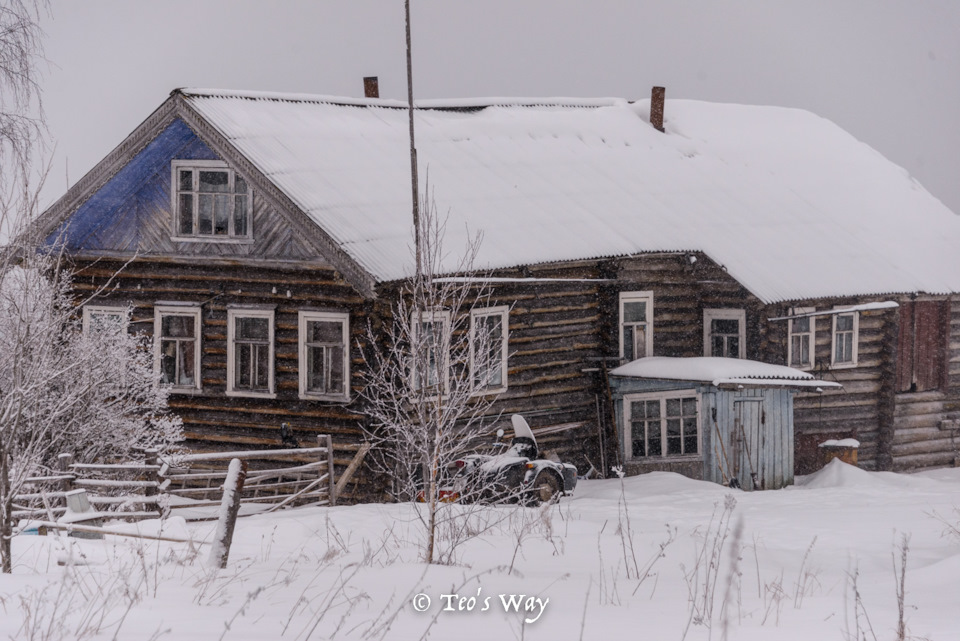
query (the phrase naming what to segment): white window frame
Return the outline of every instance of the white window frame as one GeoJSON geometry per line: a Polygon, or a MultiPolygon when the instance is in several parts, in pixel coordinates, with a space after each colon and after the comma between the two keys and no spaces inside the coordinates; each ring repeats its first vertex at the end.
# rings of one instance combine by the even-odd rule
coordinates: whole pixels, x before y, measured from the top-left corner
{"type": "MultiPolygon", "coordinates": [[[[421,311],[414,309],[411,313],[410,324],[413,344],[419,343],[420,322],[426,322],[435,323],[440,322],[442,327],[440,355],[442,360],[439,367],[438,377],[441,388],[439,392],[441,396],[447,394],[449,390],[450,346],[452,326],[450,312],[446,310],[429,310],[421,311]]],[[[419,374],[416,370],[417,363],[411,351],[411,363],[410,372],[412,389],[419,390],[419,374]]]]}
{"type": "Polygon", "coordinates": [[[247,213],[246,234],[228,233],[224,235],[210,234],[199,234],[198,205],[195,201],[193,217],[193,233],[188,235],[181,234],[179,227],[179,169],[194,169],[193,188],[191,192],[195,197],[198,192],[199,170],[215,170],[226,171],[229,176],[229,193],[231,197],[230,215],[228,217],[228,229],[232,230],[234,226],[233,205],[234,188],[237,172],[225,162],[218,160],[203,160],[173,159],[171,163],[171,181],[170,190],[172,219],[171,240],[182,242],[253,243],[253,190],[250,182],[245,180],[247,187],[247,213]]]}
{"type": "Polygon", "coordinates": [[[299,398],[306,400],[322,400],[342,402],[350,401],[350,342],[349,313],[301,310],[298,314],[298,361],[299,383],[299,398]],[[333,394],[310,391],[307,386],[308,381],[307,322],[339,322],[342,326],[344,391],[339,394],[333,394]]]}
{"type": "Polygon", "coordinates": [[[474,393],[478,395],[501,393],[508,389],[508,372],[509,312],[509,307],[504,306],[474,309],[470,313],[470,343],[469,347],[470,369],[470,377],[471,385],[476,384],[475,351],[477,319],[496,315],[501,317],[502,339],[500,353],[500,361],[501,385],[496,387],[477,387],[474,393]]]}
{"type": "Polygon", "coordinates": [[[129,306],[118,306],[96,305],[88,304],[83,307],[82,320],[82,333],[87,334],[90,330],[90,324],[93,317],[100,315],[110,316],[119,315],[121,319],[123,328],[126,329],[129,323],[129,306]]]}
{"type": "Polygon", "coordinates": [[[703,309],[703,355],[708,357],[713,356],[712,351],[712,339],[711,325],[713,320],[737,320],[739,323],[739,346],[737,358],[743,359],[746,358],[746,310],[735,308],[719,308],[715,309],[703,309]]]}
{"type": "Polygon", "coordinates": [[[271,308],[261,308],[229,307],[227,311],[227,382],[226,395],[232,397],[275,398],[275,310],[271,308]],[[269,356],[268,387],[267,391],[260,391],[241,389],[236,389],[236,318],[268,318],[268,352],[269,356]]]}
{"type": "MultiPolygon", "coordinates": [[[[653,356],[653,345],[654,325],[653,321],[654,291],[647,291],[638,291],[620,292],[619,297],[618,311],[619,355],[621,359],[625,359],[625,333],[624,308],[626,303],[635,302],[646,302],[645,335],[645,356],[653,356]]],[[[634,358],[636,358],[636,350],[634,350],[634,358]]],[[[633,325],[638,323],[629,323],[633,325]]]]}
{"type": "Polygon", "coordinates": [[[163,316],[182,316],[191,317],[194,321],[194,338],[195,342],[194,355],[194,363],[195,381],[193,385],[187,386],[172,384],[164,385],[173,393],[196,393],[202,389],[202,308],[198,305],[191,304],[179,305],[166,304],[154,306],[154,368],[158,381],[161,373],[162,320],[163,316]]]}
{"type": "MultiPolygon", "coordinates": [[[[811,326],[808,332],[794,332],[794,322],[798,319],[792,318],[788,319],[787,354],[787,366],[804,371],[809,371],[815,369],[816,365],[816,322],[817,316],[813,315],[807,317],[811,326]],[[793,338],[795,335],[802,336],[806,336],[809,342],[810,363],[806,365],[793,363],[793,338]]],[[[798,307],[790,309],[790,316],[798,316],[806,314],[812,314],[816,312],[816,307],[798,307]]]]}
{"type": "Polygon", "coordinates": [[[624,395],[623,404],[623,452],[626,460],[640,462],[671,460],[690,460],[703,459],[703,424],[701,395],[692,389],[679,390],[656,392],[648,392],[624,395]],[[676,398],[692,398],[696,400],[697,416],[697,454],[677,454],[669,455],[663,453],[666,442],[666,400],[676,398]],[[661,444],[661,455],[634,457],[632,453],[632,402],[639,401],[651,401],[659,400],[661,404],[660,414],[661,444]]]}
{"type": "MultiPolygon", "coordinates": [[[[858,367],[859,322],[859,312],[855,311],[841,314],[833,314],[832,319],[830,351],[831,355],[831,369],[842,369],[858,367]],[[852,360],[837,362],[836,357],[837,321],[842,316],[853,316],[852,340],[851,351],[852,360]]],[[[833,309],[841,309],[845,306],[837,306],[833,309]]]]}

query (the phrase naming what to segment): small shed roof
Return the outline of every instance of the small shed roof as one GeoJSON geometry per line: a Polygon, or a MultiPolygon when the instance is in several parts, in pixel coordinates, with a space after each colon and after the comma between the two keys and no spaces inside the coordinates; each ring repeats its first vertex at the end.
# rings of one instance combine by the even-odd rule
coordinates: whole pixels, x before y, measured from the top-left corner
{"type": "MultiPolygon", "coordinates": [[[[960,220],[904,171],[827,120],[802,110],[667,100],[664,134],[649,126],[649,100],[489,99],[420,103],[415,117],[421,176],[428,176],[440,213],[449,213],[445,242],[451,271],[469,232],[485,232],[476,267],[480,269],[661,251],[703,251],[764,302],[837,296],[916,292],[960,293],[960,220]]],[[[394,280],[412,273],[407,112],[395,101],[341,99],[328,97],[194,89],[180,91],[184,99],[377,280],[394,280]]]]}
{"type": "Polygon", "coordinates": [[[698,357],[686,358],[664,357],[645,357],[616,368],[609,373],[613,376],[665,380],[677,380],[707,382],[717,387],[730,385],[814,388],[837,388],[841,387],[838,383],[817,379],[809,373],[786,366],[770,364],[751,360],[716,357],[698,357]]]}

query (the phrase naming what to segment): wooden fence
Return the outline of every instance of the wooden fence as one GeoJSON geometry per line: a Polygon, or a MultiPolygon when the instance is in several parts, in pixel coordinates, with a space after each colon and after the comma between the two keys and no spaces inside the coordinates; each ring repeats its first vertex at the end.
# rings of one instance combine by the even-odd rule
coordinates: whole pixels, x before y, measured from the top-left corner
{"type": "Polygon", "coordinates": [[[181,515],[190,520],[215,519],[221,499],[229,461],[235,458],[245,460],[249,467],[241,498],[241,514],[268,512],[290,506],[310,504],[335,506],[339,489],[343,488],[362,460],[367,448],[362,448],[337,483],[331,438],[327,435],[318,437],[318,447],[309,448],[190,454],[163,459],[155,452],[147,451],[142,462],[110,463],[74,463],[71,454],[60,454],[57,473],[28,479],[27,491],[15,497],[13,517],[52,520],[66,513],[66,494],[79,489],[87,490],[90,505],[100,517],[136,520],[181,515]]]}

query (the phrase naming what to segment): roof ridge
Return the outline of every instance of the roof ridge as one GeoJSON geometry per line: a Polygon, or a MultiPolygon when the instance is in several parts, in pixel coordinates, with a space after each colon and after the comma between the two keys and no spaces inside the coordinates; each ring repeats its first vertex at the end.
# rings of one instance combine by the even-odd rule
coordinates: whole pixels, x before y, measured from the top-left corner
{"type": "MultiPolygon", "coordinates": [[[[452,98],[415,100],[415,108],[426,109],[477,110],[489,107],[547,107],[592,108],[625,105],[631,103],[627,99],[615,97],[598,97],[594,98],[572,97],[479,97],[475,98],[452,98]]],[[[379,98],[358,98],[318,94],[277,92],[269,91],[199,88],[176,88],[170,95],[179,94],[187,98],[232,98],[252,100],[268,100],[283,102],[395,108],[408,108],[407,101],[379,98]]]]}

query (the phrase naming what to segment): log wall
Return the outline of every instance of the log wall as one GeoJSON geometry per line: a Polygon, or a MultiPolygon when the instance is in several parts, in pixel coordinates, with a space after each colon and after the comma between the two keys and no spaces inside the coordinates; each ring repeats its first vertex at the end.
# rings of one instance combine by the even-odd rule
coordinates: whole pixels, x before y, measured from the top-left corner
{"type": "Polygon", "coordinates": [[[960,414],[960,296],[950,299],[950,313],[948,334],[942,348],[946,351],[936,355],[947,363],[946,385],[939,390],[931,391],[895,394],[894,431],[892,440],[893,470],[911,470],[935,467],[960,465],[960,439],[958,433],[960,414]]]}
{"type": "MultiPolygon", "coordinates": [[[[317,433],[333,434],[338,468],[344,469],[362,443],[364,414],[357,397],[361,384],[367,321],[377,327],[388,318],[396,284],[381,285],[378,299],[366,300],[332,268],[321,266],[218,265],[159,259],[138,259],[129,264],[108,260],[78,263],[74,285],[81,297],[100,292],[95,303],[133,305],[133,328],[152,336],[156,301],[192,302],[202,305],[202,390],[195,394],[171,394],[170,407],[183,418],[188,446],[202,452],[280,446],[279,423],[287,421],[305,446],[317,433]],[[344,403],[298,399],[297,313],[302,309],[346,311],[350,313],[352,402],[344,403]],[[226,397],[227,308],[239,304],[275,305],[276,399],[226,397]]],[[[497,398],[490,410],[491,428],[509,428],[509,415],[523,413],[535,431],[546,430],[538,440],[541,448],[577,465],[582,471],[616,464],[616,429],[604,370],[619,365],[618,296],[621,291],[654,291],[654,356],[694,357],[703,355],[703,309],[712,308],[746,309],[747,358],[785,365],[788,322],[767,319],[788,314],[791,306],[828,309],[873,301],[878,298],[844,298],[764,305],[703,254],[647,254],[613,261],[580,261],[501,270],[493,276],[544,280],[495,284],[489,305],[509,305],[508,389],[497,398]],[[601,437],[607,447],[600,456],[601,437]]],[[[843,390],[795,395],[796,473],[808,473],[817,468],[817,444],[829,438],[858,438],[860,464],[867,469],[913,469],[954,464],[958,457],[957,442],[960,413],[960,296],[952,301],[947,367],[948,388],[934,392],[894,394],[899,317],[896,309],[860,313],[857,368],[830,369],[831,316],[816,317],[815,376],[842,383],[843,390]]],[[[347,490],[345,500],[382,497],[382,483],[366,470],[347,490]]]]}
{"type": "Polygon", "coordinates": [[[603,265],[595,261],[540,265],[496,272],[497,278],[566,279],[549,282],[542,280],[494,284],[488,306],[510,306],[507,373],[508,389],[499,395],[488,411],[492,430],[501,427],[511,435],[510,416],[516,413],[523,414],[535,432],[557,426],[565,426],[562,430],[539,436],[536,441],[543,452],[554,452],[564,461],[576,464],[581,472],[601,467],[598,445],[598,373],[585,370],[596,369],[602,350],[602,342],[598,333],[603,324],[602,283],[604,276],[603,265]]]}
{"type": "Polygon", "coordinates": [[[83,297],[99,292],[95,304],[132,305],[132,331],[153,337],[155,303],[162,300],[198,303],[202,310],[202,389],[194,393],[171,393],[168,406],[183,419],[186,447],[198,452],[209,452],[280,447],[280,424],[287,421],[303,447],[315,446],[315,434],[333,435],[336,466],[342,471],[359,448],[362,438],[361,415],[355,399],[349,403],[300,399],[298,381],[298,312],[303,308],[350,312],[352,398],[359,388],[362,359],[359,348],[372,307],[332,270],[320,268],[291,271],[261,267],[239,266],[233,267],[137,260],[127,264],[105,261],[77,264],[73,288],[83,297]],[[227,355],[227,308],[240,304],[275,306],[275,399],[226,397],[227,355]]]}
{"type": "MultiPolygon", "coordinates": [[[[859,459],[861,467],[875,469],[882,422],[890,423],[889,407],[884,413],[882,399],[892,394],[893,359],[896,337],[896,310],[860,312],[857,367],[831,368],[832,330],[833,317],[829,315],[815,317],[815,348],[813,373],[816,377],[842,384],[842,390],[827,389],[822,393],[798,393],[794,401],[796,444],[796,473],[807,474],[819,468],[817,445],[828,439],[854,438],[860,441],[859,459]]],[[[766,324],[769,340],[759,360],[780,364],[787,364],[788,321],[767,322],[765,318],[761,323],[766,324]]],[[[788,315],[792,307],[813,307],[819,310],[829,310],[839,306],[851,306],[875,300],[844,298],[800,302],[789,305],[771,305],[768,310],[769,317],[788,315]]]]}

